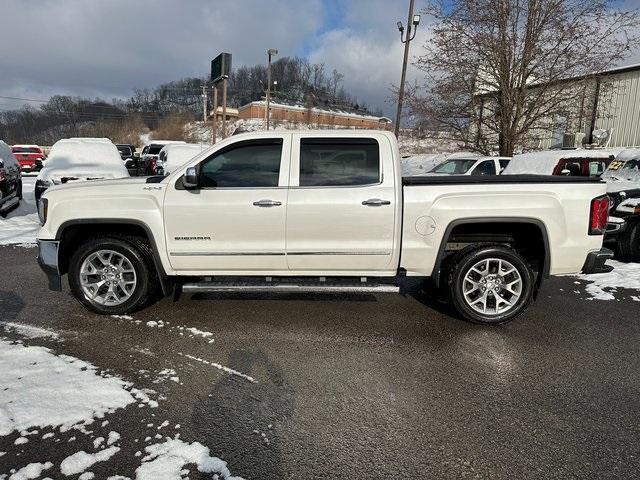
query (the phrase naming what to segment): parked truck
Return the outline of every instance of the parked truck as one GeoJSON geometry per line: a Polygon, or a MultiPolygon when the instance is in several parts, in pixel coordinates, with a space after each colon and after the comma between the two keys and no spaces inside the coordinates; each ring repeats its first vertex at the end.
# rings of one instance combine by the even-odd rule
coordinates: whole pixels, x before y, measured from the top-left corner
{"type": "Polygon", "coordinates": [[[40,207],[42,227],[38,234],[39,263],[48,276],[50,289],[61,290],[61,276],[67,275],[71,291],[82,305],[99,314],[125,314],[146,306],[159,290],[166,296],[178,292],[243,291],[290,292],[398,292],[401,276],[428,278],[439,290],[445,291],[460,316],[477,323],[501,323],[513,318],[527,308],[548,275],[604,271],[611,251],[601,248],[610,204],[600,179],[523,175],[499,176],[432,176],[401,178],[399,147],[392,133],[381,131],[295,131],[242,134],[228,138],[194,157],[178,170],[165,177],[135,178],[55,186],[45,191],[40,207]]]}

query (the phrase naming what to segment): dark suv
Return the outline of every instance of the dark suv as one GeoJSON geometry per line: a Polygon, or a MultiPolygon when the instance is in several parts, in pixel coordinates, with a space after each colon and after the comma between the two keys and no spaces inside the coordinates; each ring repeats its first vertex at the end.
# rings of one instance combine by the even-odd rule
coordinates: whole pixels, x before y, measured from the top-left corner
{"type": "Polygon", "coordinates": [[[116,144],[116,148],[117,148],[123,161],[128,171],[131,176],[135,176],[139,174],[140,165],[139,164],[139,155],[136,154],[136,147],[131,144],[116,144]]]}
{"type": "Polygon", "coordinates": [[[0,140],[0,216],[4,217],[13,207],[17,206],[22,198],[22,186],[21,169],[19,163],[13,154],[10,147],[4,142],[0,140]]]}

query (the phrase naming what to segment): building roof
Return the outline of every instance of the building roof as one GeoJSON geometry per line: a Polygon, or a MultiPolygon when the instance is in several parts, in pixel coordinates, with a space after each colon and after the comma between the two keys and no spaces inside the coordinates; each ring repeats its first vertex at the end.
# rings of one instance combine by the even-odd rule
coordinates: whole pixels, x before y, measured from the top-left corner
{"type": "MultiPolygon", "coordinates": [[[[335,108],[324,108],[312,107],[311,109],[312,113],[319,114],[330,114],[342,117],[351,118],[362,120],[366,120],[391,122],[390,118],[363,114],[335,108]]],[[[272,101],[270,104],[270,108],[278,108],[299,111],[307,111],[309,107],[299,104],[287,104],[272,101]]],[[[254,101],[239,108],[239,110],[243,110],[252,106],[266,106],[266,101],[254,101]]]]}

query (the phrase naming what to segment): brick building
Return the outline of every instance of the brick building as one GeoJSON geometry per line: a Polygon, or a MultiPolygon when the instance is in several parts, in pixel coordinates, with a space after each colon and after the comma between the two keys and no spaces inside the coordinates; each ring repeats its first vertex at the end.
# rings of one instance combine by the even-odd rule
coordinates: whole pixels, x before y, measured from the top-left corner
{"type": "MultiPolygon", "coordinates": [[[[271,114],[271,121],[275,123],[286,121],[292,123],[297,123],[303,126],[318,126],[371,129],[389,129],[392,123],[389,118],[375,116],[339,110],[323,109],[315,107],[311,108],[300,105],[290,105],[271,102],[270,106],[271,114]]],[[[238,108],[238,119],[266,119],[266,101],[255,101],[238,108]]]]}

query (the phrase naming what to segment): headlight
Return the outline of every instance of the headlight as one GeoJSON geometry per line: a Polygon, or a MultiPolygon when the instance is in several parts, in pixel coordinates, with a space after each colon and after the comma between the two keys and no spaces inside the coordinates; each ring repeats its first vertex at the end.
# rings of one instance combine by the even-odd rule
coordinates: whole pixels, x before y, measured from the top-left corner
{"type": "Polygon", "coordinates": [[[45,198],[41,198],[38,203],[38,214],[41,225],[42,225],[43,227],[46,222],[48,211],[48,200],[45,198]]]}

